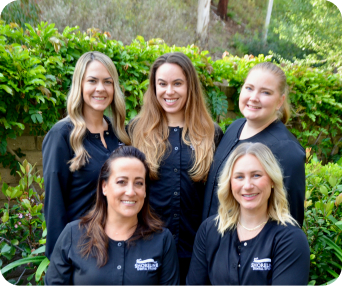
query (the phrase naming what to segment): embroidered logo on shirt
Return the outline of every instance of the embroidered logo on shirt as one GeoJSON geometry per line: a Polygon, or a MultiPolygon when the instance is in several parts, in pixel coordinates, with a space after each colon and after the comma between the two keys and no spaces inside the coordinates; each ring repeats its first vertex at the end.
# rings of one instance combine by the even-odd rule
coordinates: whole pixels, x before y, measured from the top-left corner
{"type": "Polygon", "coordinates": [[[125,146],[125,143],[124,143],[120,141],[118,141],[118,145],[121,146],[125,146]]]}
{"type": "Polygon", "coordinates": [[[271,260],[270,258],[258,259],[258,257],[256,258],[254,258],[254,260],[251,264],[251,268],[253,268],[253,270],[271,270],[271,260]]]}
{"type": "Polygon", "coordinates": [[[158,262],[151,258],[152,259],[144,259],[146,260],[138,259],[136,261],[135,268],[139,271],[157,270],[158,266],[158,262]]]}

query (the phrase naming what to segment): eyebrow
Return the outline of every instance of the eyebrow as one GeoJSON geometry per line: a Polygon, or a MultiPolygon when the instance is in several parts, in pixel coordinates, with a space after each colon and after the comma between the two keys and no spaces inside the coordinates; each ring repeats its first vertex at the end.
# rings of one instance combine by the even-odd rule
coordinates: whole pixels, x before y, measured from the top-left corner
{"type": "MultiPolygon", "coordinates": [[[[254,170],[249,173],[251,173],[264,172],[261,170],[254,170]]],[[[243,174],[246,172],[234,172],[233,175],[238,174],[243,174]]]]}
{"type": "MultiPolygon", "coordinates": [[[[273,92],[273,89],[272,89],[265,87],[261,87],[261,90],[267,90],[273,92]]],[[[246,85],[250,86],[255,87],[253,84],[249,83],[245,83],[244,85],[246,86],[246,85]]]]}
{"type": "MultiPolygon", "coordinates": [[[[99,79],[97,77],[91,76],[87,76],[87,78],[99,79]]],[[[106,77],[108,78],[104,78],[104,80],[109,80],[107,79],[113,80],[112,77],[106,77]]]]}
{"type": "MultiPolygon", "coordinates": [[[[117,179],[121,178],[124,179],[128,179],[128,177],[126,176],[121,176],[117,177],[117,179]]],[[[133,179],[141,179],[145,180],[145,178],[141,177],[136,177],[133,179]]]]}
{"type": "MultiPolygon", "coordinates": [[[[178,79],[173,80],[173,82],[177,81],[181,81],[184,82],[184,80],[180,78],[178,79]]],[[[160,81],[164,81],[165,83],[166,80],[160,78],[156,80],[160,81]]]]}

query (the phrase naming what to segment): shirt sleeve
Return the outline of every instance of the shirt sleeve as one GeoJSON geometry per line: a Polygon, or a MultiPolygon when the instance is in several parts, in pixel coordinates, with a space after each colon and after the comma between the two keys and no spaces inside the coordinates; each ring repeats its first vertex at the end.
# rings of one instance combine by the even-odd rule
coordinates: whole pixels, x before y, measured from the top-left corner
{"type": "Polygon", "coordinates": [[[302,226],[304,218],[304,211],[305,189],[305,153],[299,144],[295,142],[290,140],[280,141],[276,146],[272,146],[272,151],[276,157],[280,164],[283,172],[284,181],[284,185],[287,191],[287,197],[290,207],[290,212],[294,219],[302,226]]]}
{"type": "Polygon", "coordinates": [[[307,239],[303,231],[296,227],[292,227],[288,226],[288,232],[284,233],[280,239],[276,242],[272,265],[272,285],[307,285],[308,283],[310,267],[310,251],[307,239]]]}
{"type": "Polygon", "coordinates": [[[174,240],[169,230],[165,228],[164,232],[165,232],[164,242],[163,257],[163,262],[160,277],[159,285],[179,285],[180,281],[179,268],[179,264],[178,259],[177,252],[174,240]]]}
{"type": "Polygon", "coordinates": [[[194,243],[193,252],[189,269],[188,274],[186,280],[186,285],[211,285],[208,272],[208,263],[206,257],[206,237],[207,239],[206,227],[208,219],[202,223],[196,235],[195,241],[194,243]]]}
{"type": "Polygon", "coordinates": [[[46,222],[47,230],[46,256],[50,259],[51,254],[58,237],[68,222],[65,201],[66,194],[70,191],[68,185],[71,175],[69,170],[69,166],[67,162],[71,159],[70,154],[69,144],[66,137],[62,136],[59,130],[51,130],[46,136],[44,140],[42,149],[43,159],[43,171],[45,190],[45,194],[44,213],[46,222]]]}
{"type": "Polygon", "coordinates": [[[56,243],[55,247],[51,256],[50,264],[47,271],[44,279],[46,285],[72,285],[71,277],[72,279],[72,261],[68,257],[69,252],[72,242],[72,228],[68,224],[60,235],[56,243]]]}

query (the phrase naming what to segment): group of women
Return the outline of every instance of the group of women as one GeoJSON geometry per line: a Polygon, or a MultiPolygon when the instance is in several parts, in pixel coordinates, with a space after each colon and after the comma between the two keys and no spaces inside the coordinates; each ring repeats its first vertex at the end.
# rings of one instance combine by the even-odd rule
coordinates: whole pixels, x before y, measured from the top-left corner
{"type": "Polygon", "coordinates": [[[307,240],[300,227],[303,221],[305,182],[305,151],[285,126],[289,115],[285,74],[279,67],[271,63],[257,64],[249,73],[240,93],[239,106],[244,118],[234,121],[224,134],[208,113],[201,87],[195,68],[187,56],[181,53],[170,53],[160,56],[151,67],[148,87],[140,113],[125,127],[125,102],[119,86],[117,71],[111,59],[99,52],[88,52],[81,56],[76,65],[67,104],[68,116],[56,124],[45,137],[43,144],[43,160],[46,197],[44,209],[47,227],[46,255],[51,261],[45,277],[45,284],[127,284],[308,284],[310,254],[307,240]]]}

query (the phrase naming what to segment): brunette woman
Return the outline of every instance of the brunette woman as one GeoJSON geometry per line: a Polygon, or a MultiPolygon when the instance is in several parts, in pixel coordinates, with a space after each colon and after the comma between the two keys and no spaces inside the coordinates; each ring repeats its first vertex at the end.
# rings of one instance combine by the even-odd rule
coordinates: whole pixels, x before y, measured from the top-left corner
{"type": "Polygon", "coordinates": [[[218,209],[218,200],[217,195],[218,183],[218,179],[231,152],[240,144],[246,142],[259,142],[264,144],[269,147],[279,162],[284,174],[284,184],[287,192],[291,215],[302,226],[304,215],[305,179],[305,153],[304,149],[297,140],[287,129],[285,125],[290,117],[290,109],[287,97],[287,90],[286,77],[282,69],[270,62],[265,62],[254,66],[250,71],[241,90],[239,101],[239,107],[241,112],[246,118],[235,120],[227,130],[215,154],[214,161],[209,173],[207,184],[206,184],[203,214],[203,220],[209,216],[217,213],[218,209]]]}
{"type": "Polygon", "coordinates": [[[150,176],[152,180],[150,201],[151,205],[164,222],[171,232],[176,242],[180,264],[181,278],[180,283],[184,284],[191,257],[193,244],[196,232],[200,224],[203,202],[204,183],[214,156],[214,151],[222,136],[222,131],[212,120],[206,108],[199,80],[193,65],[187,56],[182,53],[169,53],[161,56],[155,61],[150,70],[149,87],[144,97],[144,102],[141,112],[131,123],[129,127],[129,133],[133,145],[145,153],[151,170],[150,176]]]}
{"type": "Polygon", "coordinates": [[[149,187],[148,180],[149,170],[143,153],[131,146],[123,146],[114,151],[101,169],[98,182],[95,207],[82,219],[68,224],[59,237],[51,257],[51,262],[45,277],[46,284],[81,285],[161,285],[170,284],[174,285],[179,283],[179,272],[176,248],[171,234],[168,230],[161,227],[162,222],[151,212],[148,201],[149,195],[149,187]]]}
{"type": "Polygon", "coordinates": [[[45,184],[45,202],[44,211],[47,228],[46,254],[49,259],[59,235],[67,223],[77,219],[87,211],[92,205],[95,197],[97,180],[102,165],[110,155],[121,143],[131,144],[124,127],[125,115],[125,102],[119,87],[118,76],[115,66],[110,58],[99,52],[89,52],[82,55],[77,62],[72,79],[72,84],[67,103],[68,116],[54,125],[45,137],[42,150],[43,154],[43,169],[45,184]],[[111,110],[112,120],[104,115],[104,111],[108,106],[111,110]]]}
{"type": "Polygon", "coordinates": [[[290,214],[286,197],[281,170],[274,156],[268,147],[260,143],[243,143],[232,152],[221,173],[218,186],[219,211],[217,216],[212,216],[203,222],[196,236],[193,255],[186,284],[193,285],[200,284],[227,285],[307,285],[309,276],[310,260],[310,251],[307,239],[304,233],[290,214]]]}

